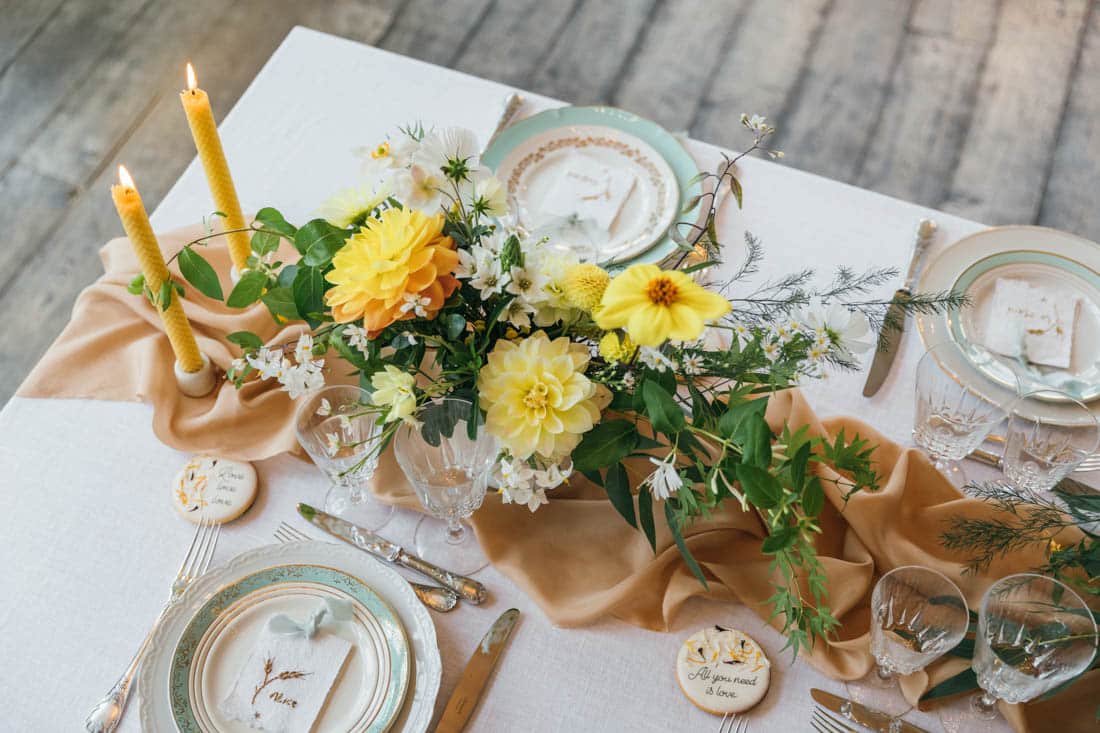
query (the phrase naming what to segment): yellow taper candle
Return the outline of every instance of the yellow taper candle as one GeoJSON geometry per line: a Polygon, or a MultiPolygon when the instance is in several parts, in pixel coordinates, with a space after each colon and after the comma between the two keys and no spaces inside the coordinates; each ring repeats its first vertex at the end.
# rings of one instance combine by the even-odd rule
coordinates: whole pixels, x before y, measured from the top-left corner
{"type": "Polygon", "coordinates": [[[239,274],[245,269],[250,252],[250,240],[247,232],[241,230],[245,228],[245,223],[214,118],[207,93],[198,87],[193,67],[189,62],[186,67],[188,88],[179,94],[208,183],[216,209],[225,214],[224,228],[234,233],[227,234],[229,253],[239,274]]]}
{"type": "MultiPolygon", "coordinates": [[[[147,286],[153,293],[159,294],[163,283],[169,279],[169,272],[140,196],[128,171],[120,164],[119,169],[120,184],[112,186],[111,194],[119,216],[136,255],[147,286]]],[[[177,295],[173,293],[170,305],[166,310],[158,310],[179,366],[185,373],[198,373],[204,366],[203,359],[192,331],[177,295]]]]}

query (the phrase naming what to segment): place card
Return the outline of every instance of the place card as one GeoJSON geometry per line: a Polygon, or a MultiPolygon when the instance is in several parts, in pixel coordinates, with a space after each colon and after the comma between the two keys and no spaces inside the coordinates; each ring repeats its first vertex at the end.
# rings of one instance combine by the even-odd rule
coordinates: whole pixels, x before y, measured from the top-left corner
{"type": "Polygon", "coordinates": [[[999,278],[995,283],[985,326],[984,345],[995,353],[1014,358],[1024,358],[1030,363],[1066,369],[1070,367],[1076,318],[1081,298],[1075,294],[1056,291],[1015,278],[999,278]]]}
{"type": "Polygon", "coordinates": [[[631,171],[608,166],[589,156],[573,153],[562,164],[560,173],[540,205],[541,214],[557,217],[592,221],[598,229],[609,232],[623,205],[635,185],[635,177],[631,171]]]}
{"type": "Polygon", "coordinates": [[[172,504],[180,515],[196,524],[205,519],[210,519],[219,524],[234,520],[245,512],[253,503],[257,494],[258,482],[256,471],[250,463],[212,456],[194,456],[176,477],[173,486],[172,504]]]}
{"type": "Polygon", "coordinates": [[[705,711],[717,715],[742,712],[758,704],[766,695],[770,681],[770,662],[756,642],[741,631],[715,625],[702,629],[689,637],[681,646],[676,661],[677,678],[683,692],[693,704],[705,711]]]}

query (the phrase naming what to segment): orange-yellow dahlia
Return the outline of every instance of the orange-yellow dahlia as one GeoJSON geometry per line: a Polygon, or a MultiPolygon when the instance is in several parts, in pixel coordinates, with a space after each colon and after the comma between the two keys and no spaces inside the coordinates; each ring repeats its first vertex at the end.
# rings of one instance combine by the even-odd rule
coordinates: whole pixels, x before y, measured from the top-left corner
{"type": "Polygon", "coordinates": [[[362,318],[365,329],[373,335],[398,320],[420,317],[434,318],[446,300],[460,285],[454,274],[459,262],[452,237],[442,235],[444,216],[440,214],[428,215],[414,209],[389,209],[376,219],[372,219],[348,239],[345,245],[333,258],[333,268],[325,278],[335,286],[326,293],[326,300],[337,322],[344,323],[362,318]]]}

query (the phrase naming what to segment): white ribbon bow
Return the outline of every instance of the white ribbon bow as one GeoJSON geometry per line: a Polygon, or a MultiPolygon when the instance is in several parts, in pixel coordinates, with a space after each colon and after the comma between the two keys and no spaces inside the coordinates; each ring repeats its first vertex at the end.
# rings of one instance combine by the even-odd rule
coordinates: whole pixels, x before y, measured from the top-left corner
{"type": "Polygon", "coordinates": [[[331,629],[352,618],[353,605],[349,600],[326,597],[321,605],[303,622],[299,623],[285,614],[277,614],[268,621],[268,630],[273,633],[286,636],[301,636],[307,639],[312,639],[320,629],[325,628],[331,629]]]}

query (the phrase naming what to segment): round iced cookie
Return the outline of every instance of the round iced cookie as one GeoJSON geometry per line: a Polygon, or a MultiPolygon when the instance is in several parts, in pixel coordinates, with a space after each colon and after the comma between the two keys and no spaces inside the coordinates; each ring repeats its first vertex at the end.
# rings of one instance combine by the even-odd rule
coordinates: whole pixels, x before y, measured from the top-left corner
{"type": "Polygon", "coordinates": [[[250,463],[211,456],[194,456],[176,477],[173,486],[172,504],[183,517],[197,524],[204,518],[208,518],[220,524],[236,519],[251,506],[257,494],[258,482],[256,471],[250,463]]]}
{"type": "Polygon", "coordinates": [[[718,626],[711,626],[703,629],[690,636],[681,646],[677,655],[676,670],[679,685],[689,700],[704,711],[717,715],[744,712],[759,703],[767,693],[770,680],[770,662],[757,643],[743,632],[718,626]]]}

